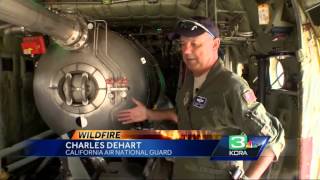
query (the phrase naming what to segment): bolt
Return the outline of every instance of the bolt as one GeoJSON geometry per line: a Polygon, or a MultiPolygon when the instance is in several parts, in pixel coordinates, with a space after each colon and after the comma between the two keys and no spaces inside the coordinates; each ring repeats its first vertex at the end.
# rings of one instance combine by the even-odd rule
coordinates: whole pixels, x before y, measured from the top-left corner
{"type": "Polygon", "coordinates": [[[127,93],[125,91],[122,91],[121,93],[120,91],[120,95],[122,98],[126,98],[127,97],[127,93]]]}
{"type": "Polygon", "coordinates": [[[114,97],[115,96],[111,93],[108,94],[109,99],[113,99],[114,97]]]}
{"type": "Polygon", "coordinates": [[[93,23],[88,23],[87,28],[91,30],[91,28],[92,30],[94,26],[93,23]]]}

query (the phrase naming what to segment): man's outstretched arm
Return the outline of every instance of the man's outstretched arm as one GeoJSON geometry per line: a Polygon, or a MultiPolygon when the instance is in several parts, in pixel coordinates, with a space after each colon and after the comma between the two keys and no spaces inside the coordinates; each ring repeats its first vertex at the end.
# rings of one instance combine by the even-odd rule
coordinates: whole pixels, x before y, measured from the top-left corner
{"type": "Polygon", "coordinates": [[[245,175],[246,176],[251,179],[259,179],[272,162],[274,161],[275,155],[271,149],[270,148],[266,148],[268,149],[265,149],[257,161],[253,161],[250,165],[248,169],[246,170],[245,175]]]}
{"type": "Polygon", "coordinates": [[[128,124],[133,123],[142,122],[148,119],[149,120],[157,121],[162,120],[170,120],[176,122],[178,121],[177,115],[175,111],[175,109],[157,110],[152,110],[147,108],[144,104],[137,100],[133,98],[132,100],[136,105],[136,107],[129,109],[123,110],[118,113],[118,120],[123,124],[128,124]]]}

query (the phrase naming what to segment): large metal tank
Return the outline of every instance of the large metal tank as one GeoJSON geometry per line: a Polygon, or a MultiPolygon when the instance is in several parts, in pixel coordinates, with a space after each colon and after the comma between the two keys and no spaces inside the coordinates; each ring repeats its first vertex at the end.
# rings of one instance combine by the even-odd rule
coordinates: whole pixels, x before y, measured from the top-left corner
{"type": "Polygon", "coordinates": [[[156,102],[160,90],[159,79],[159,68],[152,56],[136,42],[123,38],[120,34],[107,30],[107,23],[99,21],[94,21],[89,23],[76,16],[65,17],[54,14],[32,1],[18,0],[2,0],[0,3],[0,20],[23,26],[30,30],[45,33],[53,37],[57,44],[53,43],[48,49],[47,53],[42,56],[36,68],[33,84],[35,101],[41,115],[44,120],[56,133],[61,134],[77,129],[124,129],[131,128],[133,125],[122,125],[116,119],[116,114],[120,109],[125,108],[132,107],[131,97],[135,97],[149,106],[151,106],[156,102]]]}
{"type": "MultiPolygon", "coordinates": [[[[56,45],[50,47],[48,52],[41,59],[35,72],[34,85],[34,94],[37,106],[43,118],[53,130],[59,133],[63,133],[74,129],[78,129],[82,126],[86,129],[122,129],[127,127],[119,124],[115,116],[118,110],[129,106],[132,96],[150,105],[154,103],[157,97],[159,91],[155,71],[153,70],[152,57],[148,54],[141,50],[134,44],[128,40],[123,38],[117,33],[110,31],[106,32],[101,28],[97,33],[98,37],[96,47],[93,38],[91,38],[86,47],[76,51],[68,51],[56,45]]],[[[94,31],[88,35],[93,37],[94,31]]]]}

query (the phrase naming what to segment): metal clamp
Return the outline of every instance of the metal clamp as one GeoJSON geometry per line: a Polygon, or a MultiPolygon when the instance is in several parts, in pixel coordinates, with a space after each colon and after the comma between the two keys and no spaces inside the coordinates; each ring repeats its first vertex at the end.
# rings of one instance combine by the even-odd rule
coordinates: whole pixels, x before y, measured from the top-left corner
{"type": "Polygon", "coordinates": [[[239,180],[243,178],[244,176],[245,178],[244,171],[242,168],[238,167],[237,167],[233,169],[231,169],[230,168],[229,173],[232,179],[235,180],[239,180]]]}
{"type": "Polygon", "coordinates": [[[71,97],[70,90],[71,92],[71,85],[72,75],[69,73],[67,73],[65,77],[66,79],[65,78],[65,83],[63,85],[63,90],[65,97],[66,101],[65,99],[67,105],[70,105],[68,106],[72,105],[73,101],[71,97]]]}
{"type": "Polygon", "coordinates": [[[89,101],[87,97],[86,96],[87,92],[86,94],[86,85],[88,81],[89,76],[88,75],[87,73],[83,73],[82,75],[81,84],[81,88],[82,104],[84,105],[88,105],[89,103],[89,101]]]}

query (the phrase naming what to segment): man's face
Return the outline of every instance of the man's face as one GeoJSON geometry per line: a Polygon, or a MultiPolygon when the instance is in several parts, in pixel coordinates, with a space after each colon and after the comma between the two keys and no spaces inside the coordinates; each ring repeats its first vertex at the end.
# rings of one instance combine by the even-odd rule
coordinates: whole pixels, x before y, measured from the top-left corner
{"type": "Polygon", "coordinates": [[[218,49],[220,44],[220,40],[218,38],[214,39],[208,33],[204,33],[200,35],[195,37],[187,37],[181,36],[180,40],[181,42],[181,49],[184,62],[189,70],[191,70],[195,76],[199,76],[208,71],[217,60],[218,58],[218,49]]]}

